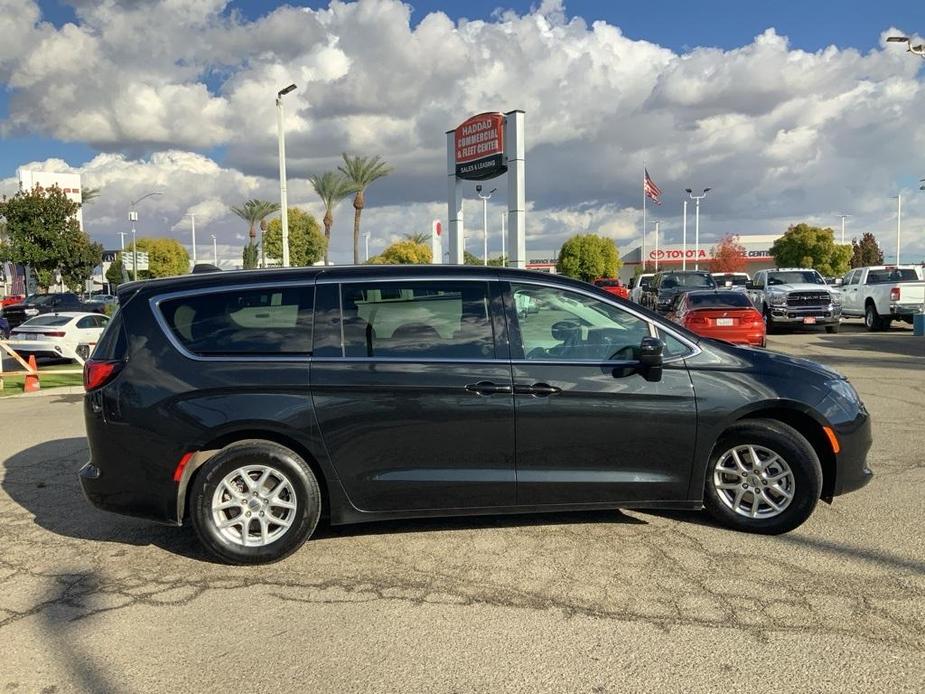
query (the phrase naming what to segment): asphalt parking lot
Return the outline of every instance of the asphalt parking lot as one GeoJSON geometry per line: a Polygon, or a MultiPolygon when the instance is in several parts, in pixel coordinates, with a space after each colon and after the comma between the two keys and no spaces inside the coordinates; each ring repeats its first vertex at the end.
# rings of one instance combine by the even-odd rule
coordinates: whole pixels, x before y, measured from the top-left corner
{"type": "Polygon", "coordinates": [[[870,461],[877,475],[867,488],[820,507],[806,525],[783,537],[750,536],[716,528],[702,514],[619,512],[406,522],[326,529],[288,561],[261,568],[226,567],[206,560],[190,530],[169,528],[94,511],[80,495],[74,471],[87,459],[79,395],[54,395],[0,400],[0,520],[0,641],[3,645],[0,690],[7,692],[207,691],[588,692],[757,690],[762,691],[920,691],[925,675],[925,503],[925,342],[903,325],[887,333],[867,333],[853,320],[837,336],[818,332],[770,337],[770,348],[823,361],[850,376],[873,415],[875,442],[870,461]]]}

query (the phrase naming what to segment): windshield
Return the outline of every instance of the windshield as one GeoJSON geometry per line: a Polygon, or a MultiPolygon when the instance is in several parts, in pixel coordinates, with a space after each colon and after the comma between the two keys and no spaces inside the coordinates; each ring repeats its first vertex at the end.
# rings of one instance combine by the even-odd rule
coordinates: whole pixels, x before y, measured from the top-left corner
{"type": "Polygon", "coordinates": [[[725,286],[746,286],[749,280],[748,276],[744,275],[734,275],[731,274],[727,275],[713,275],[714,278],[718,285],[725,286]]]}
{"type": "Polygon", "coordinates": [[[866,284],[870,285],[884,283],[899,283],[904,282],[917,281],[918,277],[916,271],[912,268],[907,268],[901,269],[896,268],[892,269],[872,270],[868,272],[866,284]]]}
{"type": "Polygon", "coordinates": [[[712,288],[716,287],[716,283],[711,276],[704,274],[680,274],[676,275],[666,275],[661,283],[661,289],[671,289],[680,287],[685,288],[712,288]]]}
{"type": "Polygon", "coordinates": [[[751,302],[744,293],[724,291],[720,293],[706,293],[702,294],[696,293],[688,295],[688,305],[693,309],[726,307],[741,308],[746,308],[751,307],[751,302]]]}
{"type": "Polygon", "coordinates": [[[52,303],[55,295],[33,295],[28,299],[26,303],[38,306],[44,305],[48,305],[52,303]]]}
{"type": "Polygon", "coordinates": [[[805,283],[809,284],[826,285],[823,277],[817,272],[813,270],[794,270],[769,273],[767,282],[768,286],[787,284],[798,284],[805,283]]]}

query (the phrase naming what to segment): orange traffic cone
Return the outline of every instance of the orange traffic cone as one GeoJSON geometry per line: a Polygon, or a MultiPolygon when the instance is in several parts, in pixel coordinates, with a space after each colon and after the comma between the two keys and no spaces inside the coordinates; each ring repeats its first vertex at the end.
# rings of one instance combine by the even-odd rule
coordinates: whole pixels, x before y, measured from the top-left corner
{"type": "Polygon", "coordinates": [[[24,383],[23,393],[36,392],[40,390],[40,385],[38,373],[38,369],[34,355],[30,355],[28,361],[29,368],[31,373],[27,374],[24,383]]]}

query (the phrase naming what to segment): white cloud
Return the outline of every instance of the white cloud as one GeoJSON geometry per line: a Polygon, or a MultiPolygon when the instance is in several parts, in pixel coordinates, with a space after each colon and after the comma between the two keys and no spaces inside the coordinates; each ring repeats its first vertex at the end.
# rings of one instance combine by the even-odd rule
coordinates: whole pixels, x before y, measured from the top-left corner
{"type": "MultiPolygon", "coordinates": [[[[445,214],[444,132],[475,111],[526,109],[530,244],[549,248],[576,231],[600,231],[626,245],[639,235],[642,160],[665,192],[664,205],[650,214],[661,217],[666,236],[679,235],[683,188],[713,186],[703,209],[704,238],[724,232],[767,233],[804,219],[835,225],[837,212],[853,213],[849,229],[876,231],[888,249],[893,245],[891,194],[904,187],[910,194],[923,171],[915,154],[925,148],[920,63],[884,38],[896,29],[884,28],[880,48],[868,52],[831,47],[813,53],[797,49],[772,28],[732,51],[706,47],[677,53],[651,42],[627,38],[617,26],[570,17],[560,1],[546,1],[527,14],[498,11],[490,21],[455,20],[436,12],[411,25],[411,6],[394,0],[335,1],[319,10],[284,6],[251,23],[218,1],[122,3],[114,1],[77,3],[78,22],[57,29],[44,23],[32,2],[0,0],[0,77],[11,91],[9,114],[0,132],[33,133],[90,144],[107,152],[82,166],[89,184],[104,186],[104,196],[85,213],[90,230],[110,242],[123,226],[127,201],[156,185],[166,193],[150,210],[164,220],[157,228],[185,235],[182,215],[194,210],[202,227],[229,239],[242,231],[226,207],[254,196],[276,199],[276,90],[293,81],[300,88],[285,98],[291,201],[317,206],[303,177],[337,165],[341,151],[383,154],[397,172],[370,188],[364,222],[375,245],[445,214]],[[221,147],[222,164],[189,151],[221,147]]],[[[925,224],[925,201],[909,194],[905,204],[909,245],[925,255],[925,239],[911,231],[925,224]]],[[[350,206],[337,211],[334,257],[349,259],[350,206]]]]}

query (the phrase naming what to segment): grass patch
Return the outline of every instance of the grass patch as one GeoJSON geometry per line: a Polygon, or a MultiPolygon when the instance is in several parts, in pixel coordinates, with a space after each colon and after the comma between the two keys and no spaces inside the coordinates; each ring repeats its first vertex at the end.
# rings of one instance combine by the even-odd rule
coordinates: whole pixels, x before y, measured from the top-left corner
{"type": "MultiPolygon", "coordinates": [[[[77,369],[80,367],[76,364],[61,364],[39,367],[40,385],[42,389],[70,386],[82,386],[82,373],[56,373],[65,370],[77,369]]],[[[25,376],[9,376],[3,378],[3,388],[0,392],[0,397],[22,394],[25,376]]]]}

